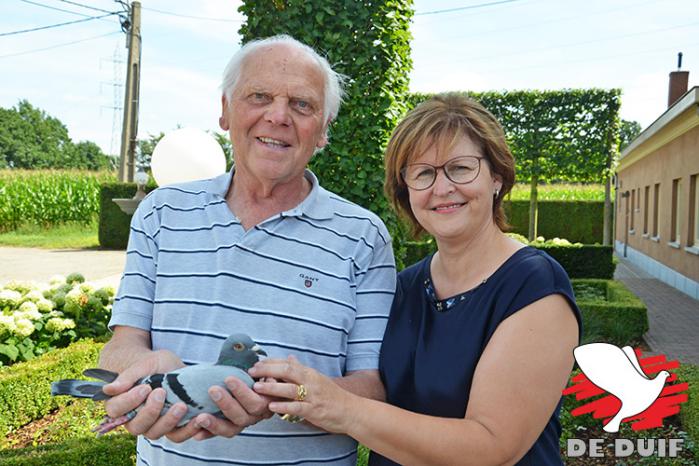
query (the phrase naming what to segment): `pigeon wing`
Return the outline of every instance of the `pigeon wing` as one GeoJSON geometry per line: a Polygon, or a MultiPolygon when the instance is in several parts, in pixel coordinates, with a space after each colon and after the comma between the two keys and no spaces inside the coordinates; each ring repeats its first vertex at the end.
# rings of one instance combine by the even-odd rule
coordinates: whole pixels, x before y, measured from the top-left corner
{"type": "Polygon", "coordinates": [[[649,380],[649,378],[642,369],[638,360],[637,356],[635,352],[631,346],[626,346],[622,348],[622,349],[633,365],[634,367],[640,375],[649,380]]]}

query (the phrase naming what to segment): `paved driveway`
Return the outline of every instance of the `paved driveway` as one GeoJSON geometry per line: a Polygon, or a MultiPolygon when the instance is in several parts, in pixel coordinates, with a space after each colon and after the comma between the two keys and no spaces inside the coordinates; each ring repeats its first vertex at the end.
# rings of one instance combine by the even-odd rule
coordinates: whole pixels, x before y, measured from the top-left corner
{"type": "Polygon", "coordinates": [[[65,275],[75,272],[81,273],[90,281],[117,286],[124,267],[126,255],[124,250],[99,250],[49,249],[0,247],[0,285],[12,280],[46,282],[54,275],[58,274],[65,275]]]}

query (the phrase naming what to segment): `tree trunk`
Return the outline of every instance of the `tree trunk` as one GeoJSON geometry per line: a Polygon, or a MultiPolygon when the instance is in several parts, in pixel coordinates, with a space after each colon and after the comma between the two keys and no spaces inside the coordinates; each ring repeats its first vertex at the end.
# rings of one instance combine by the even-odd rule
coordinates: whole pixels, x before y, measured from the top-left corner
{"type": "Polygon", "coordinates": [[[537,236],[538,214],[538,191],[537,187],[538,183],[538,175],[535,171],[532,175],[530,186],[530,194],[529,217],[529,224],[528,237],[529,241],[535,240],[537,236]]]}
{"type": "Polygon", "coordinates": [[[613,212],[611,198],[611,176],[607,176],[605,183],[605,195],[603,215],[603,245],[611,245],[612,223],[613,212]]]}

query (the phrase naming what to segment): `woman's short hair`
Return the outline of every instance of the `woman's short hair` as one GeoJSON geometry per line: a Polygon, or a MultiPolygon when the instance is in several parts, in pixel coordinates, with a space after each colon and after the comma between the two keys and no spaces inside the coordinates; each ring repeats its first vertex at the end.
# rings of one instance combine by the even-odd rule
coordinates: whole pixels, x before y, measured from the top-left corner
{"type": "Polygon", "coordinates": [[[510,192],[514,183],[515,171],[515,162],[507,143],[503,129],[494,116],[479,103],[464,95],[455,93],[436,95],[420,104],[406,115],[393,132],[386,150],[385,163],[385,194],[398,213],[408,221],[412,233],[416,238],[425,231],[416,218],[410,206],[408,188],[401,175],[401,170],[436,143],[440,154],[449,151],[461,136],[466,136],[479,146],[493,174],[501,178],[502,186],[493,202],[493,218],[497,226],[504,232],[509,228],[502,204],[503,197],[510,192]]]}
{"type": "Polygon", "coordinates": [[[222,92],[230,105],[233,93],[240,77],[245,59],[264,47],[276,44],[291,46],[303,51],[317,63],[323,75],[325,83],[324,88],[324,108],[323,114],[324,122],[336,118],[344,95],[343,87],[346,77],[334,71],[327,60],[311,47],[286,34],[281,34],[261,39],[253,40],[244,44],[238,52],[231,58],[224,71],[221,87],[222,92]]]}

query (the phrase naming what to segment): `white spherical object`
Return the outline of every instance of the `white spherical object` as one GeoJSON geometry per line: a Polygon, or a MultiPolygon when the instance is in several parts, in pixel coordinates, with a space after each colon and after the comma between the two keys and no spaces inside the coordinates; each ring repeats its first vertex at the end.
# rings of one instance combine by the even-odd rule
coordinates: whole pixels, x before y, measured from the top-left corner
{"type": "Polygon", "coordinates": [[[218,142],[210,135],[200,129],[192,128],[180,128],[169,133],[160,140],[154,149],[151,160],[151,169],[156,183],[161,186],[184,182],[211,178],[224,173],[226,163],[223,151],[218,142]]]}

